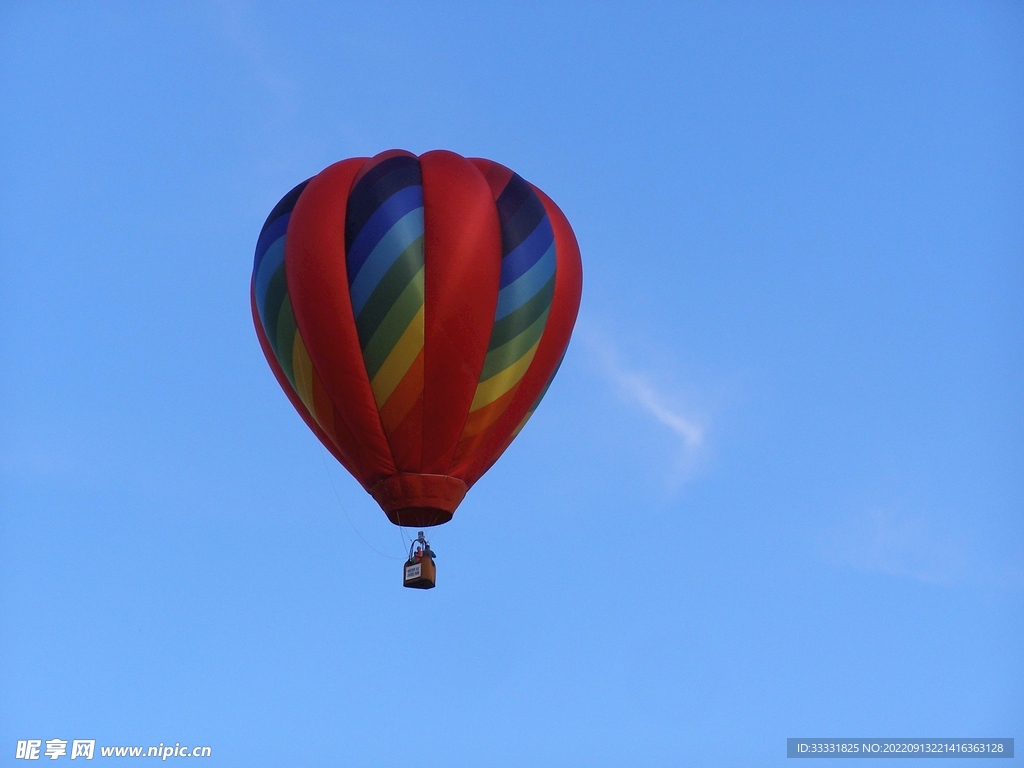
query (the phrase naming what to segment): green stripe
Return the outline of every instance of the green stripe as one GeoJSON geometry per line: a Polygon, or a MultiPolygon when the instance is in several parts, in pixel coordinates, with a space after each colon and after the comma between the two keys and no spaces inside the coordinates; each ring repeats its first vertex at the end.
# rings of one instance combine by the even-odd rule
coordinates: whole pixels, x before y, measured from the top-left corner
{"type": "Polygon", "coordinates": [[[540,395],[536,399],[528,412],[517,428],[516,434],[522,430],[535,412],[548,391],[553,381],[555,376],[560,368],[565,356],[565,351],[563,355],[540,395]]]}
{"type": "Polygon", "coordinates": [[[564,360],[564,352],[563,356],[555,370],[549,379],[543,390],[534,402],[524,420],[523,425],[530,418],[537,409],[550,388],[555,376],[560,368],[562,360],[564,360]]]}
{"type": "Polygon", "coordinates": [[[554,276],[531,299],[514,311],[494,324],[488,350],[494,350],[513,339],[529,327],[545,310],[549,308],[552,300],[554,287],[554,276]]]}
{"type": "Polygon", "coordinates": [[[282,263],[274,273],[268,283],[263,305],[264,315],[267,325],[264,330],[268,339],[276,346],[278,317],[282,303],[287,297],[287,285],[284,264],[282,263]]]}
{"type": "Polygon", "coordinates": [[[392,350],[424,303],[424,271],[422,267],[409,283],[392,306],[363,351],[363,356],[368,376],[372,381],[392,350]]]}
{"type": "Polygon", "coordinates": [[[365,348],[380,324],[402,292],[424,265],[422,243],[422,235],[407,248],[403,252],[374,289],[356,321],[361,348],[365,348]]]}
{"type": "Polygon", "coordinates": [[[547,393],[565,358],[565,353],[564,350],[562,356],[560,359],[543,390],[537,398],[530,410],[530,415],[536,410],[540,403],[547,393]]]}
{"type": "Polygon", "coordinates": [[[292,311],[289,298],[286,293],[277,317],[276,324],[275,351],[277,359],[293,388],[295,387],[292,353],[295,335],[297,331],[296,325],[292,311]]]}
{"type": "Polygon", "coordinates": [[[487,353],[479,381],[484,381],[501,372],[524,356],[543,334],[549,310],[545,309],[540,316],[530,326],[517,336],[501,346],[487,353]]]}

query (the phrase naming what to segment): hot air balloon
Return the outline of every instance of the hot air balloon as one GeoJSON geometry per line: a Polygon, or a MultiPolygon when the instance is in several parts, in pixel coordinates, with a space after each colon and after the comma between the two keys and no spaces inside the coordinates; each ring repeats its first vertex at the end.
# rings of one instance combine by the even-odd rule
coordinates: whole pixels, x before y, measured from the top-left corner
{"type": "Polygon", "coordinates": [[[440,150],[418,156],[394,149],[370,158],[351,158],[335,163],[288,192],[272,210],[258,238],[251,284],[252,313],[260,345],[282,389],[309,428],[398,526],[435,526],[449,521],[470,487],[492,466],[530,418],[555,375],[570,339],[580,300],[583,274],[577,242],[565,216],[544,193],[501,164],[440,150]]]}

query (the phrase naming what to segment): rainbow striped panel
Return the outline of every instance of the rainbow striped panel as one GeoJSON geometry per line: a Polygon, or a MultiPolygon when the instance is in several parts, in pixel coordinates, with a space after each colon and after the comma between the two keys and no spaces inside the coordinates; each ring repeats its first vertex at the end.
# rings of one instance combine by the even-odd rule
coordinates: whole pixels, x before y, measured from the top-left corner
{"type": "Polygon", "coordinates": [[[495,453],[490,462],[484,470],[485,473],[508,448],[525,426],[532,416],[545,396],[551,385],[564,359],[565,354],[564,351],[562,357],[541,393],[536,398],[527,413],[506,440],[500,449],[495,453]]]}
{"type": "Polygon", "coordinates": [[[421,444],[424,329],[424,217],[422,175],[418,158],[404,153],[381,156],[368,162],[360,172],[348,197],[346,216],[346,262],[350,295],[363,359],[387,439],[400,465],[417,460],[402,461],[408,446],[421,444]]]}
{"type": "Polygon", "coordinates": [[[564,359],[565,353],[564,351],[562,357],[559,361],[544,388],[533,403],[527,413],[515,429],[509,438],[507,443],[502,449],[501,453],[506,449],[522,430],[530,419],[547,393],[564,359]]]}
{"type": "Polygon", "coordinates": [[[253,287],[259,318],[265,335],[284,374],[309,413],[330,438],[334,439],[334,409],[314,368],[297,328],[288,293],[285,266],[285,245],[287,228],[296,202],[308,183],[308,179],[292,189],[275,207],[267,219],[258,240],[254,260],[253,287]]]}
{"type": "Polygon", "coordinates": [[[257,242],[253,271],[255,296],[259,316],[266,336],[283,371],[294,388],[295,378],[292,350],[297,331],[288,295],[284,265],[286,233],[294,206],[309,180],[294,188],[277,204],[268,217],[257,242]]]}
{"type": "Polygon", "coordinates": [[[508,406],[521,380],[533,359],[545,328],[554,292],[556,265],[554,233],[543,204],[528,183],[513,172],[503,188],[495,193],[502,237],[502,258],[499,296],[487,354],[460,443],[458,455],[470,450],[476,439],[495,423],[508,406]]]}

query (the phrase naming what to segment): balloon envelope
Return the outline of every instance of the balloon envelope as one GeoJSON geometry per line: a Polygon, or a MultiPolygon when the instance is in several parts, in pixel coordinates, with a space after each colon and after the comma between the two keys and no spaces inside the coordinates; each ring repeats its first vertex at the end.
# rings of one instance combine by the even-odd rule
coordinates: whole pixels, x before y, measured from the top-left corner
{"type": "Polygon", "coordinates": [[[468,489],[495,462],[528,420],[551,382],[568,344],[580,302],[582,271],[577,241],[564,215],[546,195],[500,164],[438,150],[419,156],[394,149],[373,157],[342,160],[292,189],[272,210],[258,238],[251,284],[253,318],[262,349],[282,388],[310,429],[380,505],[394,524],[426,527],[449,521],[468,489]]]}

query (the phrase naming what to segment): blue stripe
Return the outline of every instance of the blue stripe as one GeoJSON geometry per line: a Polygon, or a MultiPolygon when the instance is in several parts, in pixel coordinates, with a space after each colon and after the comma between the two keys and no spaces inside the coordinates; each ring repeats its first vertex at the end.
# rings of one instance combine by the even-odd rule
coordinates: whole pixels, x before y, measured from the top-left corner
{"type": "Polygon", "coordinates": [[[542,257],[525,273],[516,280],[500,290],[495,318],[496,322],[524,304],[548,283],[555,271],[556,262],[554,241],[542,257]]]}
{"type": "Polygon", "coordinates": [[[418,185],[403,188],[384,201],[377,209],[362,228],[352,243],[347,255],[347,268],[350,281],[356,276],[369,255],[394,224],[415,208],[423,208],[423,187],[418,185]]]}
{"type": "Polygon", "coordinates": [[[258,310],[261,318],[266,328],[265,307],[266,296],[269,284],[275,273],[284,263],[285,247],[285,237],[282,236],[268,246],[264,254],[255,277],[255,291],[258,310]]]}
{"type": "Polygon", "coordinates": [[[547,251],[554,239],[553,230],[546,215],[539,223],[534,231],[527,236],[518,247],[503,258],[501,264],[501,274],[500,287],[505,287],[516,280],[533,266],[547,251]]]}
{"type": "Polygon", "coordinates": [[[260,265],[265,253],[274,242],[279,238],[285,235],[290,217],[290,213],[279,217],[261,231],[256,248],[254,262],[254,272],[258,272],[260,265]]]}
{"type": "Polygon", "coordinates": [[[423,207],[411,211],[395,223],[374,248],[350,285],[350,293],[354,313],[357,317],[376,286],[387,271],[407,247],[424,234],[423,207]]]}

